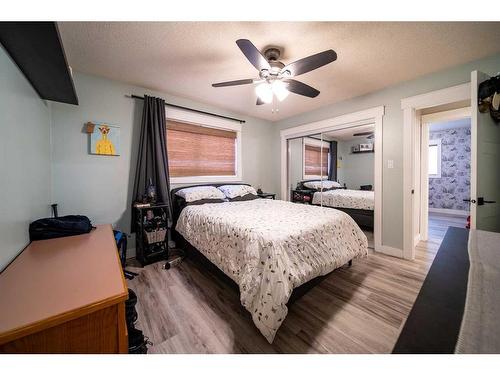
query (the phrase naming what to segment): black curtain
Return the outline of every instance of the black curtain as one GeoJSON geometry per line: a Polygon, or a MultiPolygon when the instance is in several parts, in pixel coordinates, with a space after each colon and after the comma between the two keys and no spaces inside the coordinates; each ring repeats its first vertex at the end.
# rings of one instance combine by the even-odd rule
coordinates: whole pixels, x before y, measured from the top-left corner
{"type": "Polygon", "coordinates": [[[328,179],[331,181],[337,181],[337,141],[331,141],[330,144],[330,167],[328,173],[328,179]]]}
{"type": "MultiPolygon", "coordinates": [[[[156,188],[157,202],[167,204],[170,217],[172,219],[172,208],[170,196],[170,189],[166,133],[166,125],[165,102],[163,99],[144,95],[144,102],[141,129],[139,144],[138,155],[133,194],[134,201],[141,201],[145,195],[150,179],[156,188]]],[[[132,231],[134,231],[135,221],[133,209],[132,220],[132,231]]]]}

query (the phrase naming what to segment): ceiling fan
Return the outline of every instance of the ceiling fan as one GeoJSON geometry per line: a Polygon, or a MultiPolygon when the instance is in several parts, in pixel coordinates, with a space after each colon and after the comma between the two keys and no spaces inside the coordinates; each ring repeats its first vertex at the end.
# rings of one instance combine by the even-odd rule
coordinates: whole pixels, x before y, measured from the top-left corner
{"type": "Polygon", "coordinates": [[[238,39],[236,43],[244,55],[259,72],[259,78],[255,79],[245,79],[212,84],[213,87],[224,87],[259,83],[256,87],[257,100],[256,104],[259,105],[272,102],[275,95],[279,101],[284,100],[290,92],[308,97],[313,98],[319,95],[320,91],[306,84],[291,78],[316,69],[320,67],[328,64],[336,60],[337,56],[336,52],[330,49],[307,57],[286,65],[279,61],[280,51],[277,47],[272,47],[265,50],[263,54],[247,39],[238,39]]]}
{"type": "Polygon", "coordinates": [[[374,132],[372,131],[368,131],[366,132],[354,133],[353,136],[366,136],[367,139],[373,139],[374,137],[374,132]]]}

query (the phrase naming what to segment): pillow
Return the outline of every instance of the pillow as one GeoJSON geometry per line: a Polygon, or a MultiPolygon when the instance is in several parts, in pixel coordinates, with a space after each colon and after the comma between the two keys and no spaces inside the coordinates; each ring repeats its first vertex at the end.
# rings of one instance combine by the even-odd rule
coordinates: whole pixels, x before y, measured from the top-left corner
{"type": "Polygon", "coordinates": [[[326,180],[327,181],[308,181],[303,183],[304,186],[308,188],[317,190],[324,189],[330,189],[342,187],[338,182],[326,180]]]}
{"type": "Polygon", "coordinates": [[[223,185],[218,188],[227,198],[232,199],[236,197],[241,197],[245,195],[250,194],[257,195],[257,193],[255,189],[251,186],[247,185],[223,185]]]}
{"type": "Polygon", "coordinates": [[[239,201],[246,201],[251,200],[258,199],[260,198],[256,195],[252,194],[245,194],[247,195],[239,196],[228,200],[232,202],[239,201]]]}
{"type": "Polygon", "coordinates": [[[225,198],[224,194],[220,190],[213,186],[198,186],[192,187],[182,189],[176,192],[175,194],[183,198],[187,202],[192,202],[200,200],[209,199],[217,199],[224,200],[225,198]]]}

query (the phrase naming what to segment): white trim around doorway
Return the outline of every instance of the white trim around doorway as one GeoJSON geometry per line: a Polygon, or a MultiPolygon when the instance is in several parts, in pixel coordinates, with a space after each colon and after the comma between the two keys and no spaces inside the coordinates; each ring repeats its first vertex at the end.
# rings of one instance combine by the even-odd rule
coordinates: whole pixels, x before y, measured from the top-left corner
{"type": "Polygon", "coordinates": [[[421,119],[420,110],[470,100],[471,96],[471,87],[470,82],[459,85],[411,97],[405,98],[401,100],[401,107],[403,111],[403,256],[407,259],[414,259],[415,255],[415,239],[421,237],[420,229],[421,197],[421,185],[420,181],[421,161],[421,144],[420,140],[421,136],[421,119]]]}
{"type": "Polygon", "coordinates": [[[324,132],[349,128],[366,124],[375,124],[375,128],[374,179],[375,202],[374,219],[374,241],[375,251],[388,254],[394,256],[402,257],[403,253],[400,249],[396,249],[382,245],[382,183],[383,161],[382,157],[383,145],[382,141],[383,137],[383,118],[385,111],[384,106],[380,106],[331,118],[286,129],[280,131],[281,143],[280,141],[281,153],[281,199],[285,200],[289,200],[288,181],[288,161],[287,140],[290,139],[324,132]]]}

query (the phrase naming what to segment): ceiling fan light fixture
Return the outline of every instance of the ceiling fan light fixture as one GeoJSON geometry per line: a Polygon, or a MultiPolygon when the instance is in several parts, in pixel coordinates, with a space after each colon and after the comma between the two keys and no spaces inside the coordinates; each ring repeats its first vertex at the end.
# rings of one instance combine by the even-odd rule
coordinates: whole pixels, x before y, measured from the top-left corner
{"type": "Polygon", "coordinates": [[[256,93],[259,98],[265,103],[271,103],[273,99],[273,89],[270,84],[269,84],[265,82],[260,84],[256,86],[256,93]]]}
{"type": "Polygon", "coordinates": [[[287,90],[286,85],[284,82],[277,80],[271,84],[272,88],[272,90],[280,102],[284,100],[289,95],[289,91],[287,90]]]}
{"type": "Polygon", "coordinates": [[[279,101],[283,101],[291,92],[295,94],[310,98],[316,98],[320,93],[320,91],[304,83],[291,78],[307,73],[333,62],[337,59],[337,54],[331,49],[300,59],[286,65],[279,60],[282,52],[281,48],[273,47],[268,47],[263,53],[257,49],[249,39],[239,39],[235,42],[243,54],[246,58],[258,71],[259,79],[242,79],[225,82],[221,82],[212,84],[213,87],[223,87],[244,85],[265,82],[255,87],[258,98],[256,105],[261,105],[265,103],[272,103],[275,95],[279,101]]]}

